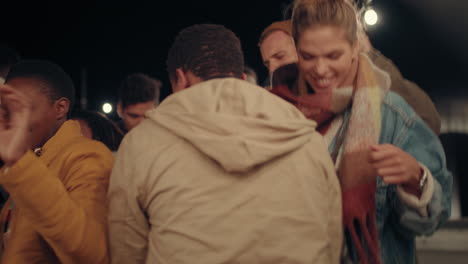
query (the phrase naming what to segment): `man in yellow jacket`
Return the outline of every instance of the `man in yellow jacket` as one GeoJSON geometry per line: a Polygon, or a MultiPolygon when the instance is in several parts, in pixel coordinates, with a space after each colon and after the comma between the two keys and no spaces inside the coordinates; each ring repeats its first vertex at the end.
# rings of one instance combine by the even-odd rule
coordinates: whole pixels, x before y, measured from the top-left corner
{"type": "Polygon", "coordinates": [[[12,67],[6,79],[6,85],[0,85],[0,160],[4,163],[0,171],[0,184],[11,194],[0,215],[0,255],[2,264],[11,263],[109,263],[108,256],[106,223],[107,209],[106,194],[109,176],[113,161],[111,152],[102,144],[88,139],[81,135],[78,121],[67,121],[67,115],[73,104],[74,88],[70,77],[57,65],[44,61],[23,61],[12,67]]]}

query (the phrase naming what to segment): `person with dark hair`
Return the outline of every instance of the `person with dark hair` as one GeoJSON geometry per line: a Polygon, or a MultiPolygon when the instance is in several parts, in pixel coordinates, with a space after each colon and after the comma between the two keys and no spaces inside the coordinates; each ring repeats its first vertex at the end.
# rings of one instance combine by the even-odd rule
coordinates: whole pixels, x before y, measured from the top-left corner
{"type": "Polygon", "coordinates": [[[109,187],[109,236],[112,263],[207,263],[338,263],[342,243],[341,208],[339,183],[322,137],[315,130],[315,122],[308,120],[295,107],[260,87],[243,80],[244,61],[240,41],[232,31],[220,25],[200,24],[183,29],[177,36],[168,53],[167,67],[173,92],[158,108],[147,113],[148,118],[124,138],[118,152],[109,187]]]}
{"type": "Polygon", "coordinates": [[[294,0],[292,16],[292,33],[299,58],[294,82],[277,82],[271,91],[293,104],[310,119],[317,122],[319,131],[324,136],[337,171],[341,186],[345,242],[342,263],[409,263],[415,263],[415,237],[432,234],[448,220],[451,211],[452,177],[446,166],[445,154],[439,139],[403,98],[390,90],[391,78],[388,73],[376,66],[366,53],[362,52],[358,38],[359,28],[357,11],[350,0],[294,0]]]}
{"type": "Polygon", "coordinates": [[[59,66],[48,61],[26,60],[13,65],[7,76],[5,85],[0,85],[0,159],[5,163],[0,170],[0,182],[10,194],[10,198],[5,205],[0,216],[0,224],[3,231],[0,235],[1,250],[0,255],[2,263],[109,263],[106,227],[107,207],[106,193],[113,160],[112,154],[102,143],[85,138],[81,134],[79,123],[71,120],[67,121],[67,116],[74,100],[74,85],[67,73],[59,66]]]}
{"type": "Polygon", "coordinates": [[[159,99],[161,86],[161,82],[158,80],[141,73],[135,73],[127,76],[121,83],[118,92],[118,102],[117,111],[119,116],[122,120],[118,124],[121,130],[126,133],[139,124],[145,117],[145,112],[149,111],[159,104],[159,99]]]}
{"type": "Polygon", "coordinates": [[[117,151],[121,141],[123,137],[123,133],[114,122],[101,113],[92,111],[82,110],[74,110],[71,116],[71,119],[76,120],[80,123],[82,134],[86,137],[99,141],[103,143],[113,152],[117,151]]]}
{"type": "Polygon", "coordinates": [[[17,63],[20,59],[18,52],[14,49],[10,47],[3,44],[0,44],[0,84],[3,84],[6,77],[11,66],[17,63]]]}

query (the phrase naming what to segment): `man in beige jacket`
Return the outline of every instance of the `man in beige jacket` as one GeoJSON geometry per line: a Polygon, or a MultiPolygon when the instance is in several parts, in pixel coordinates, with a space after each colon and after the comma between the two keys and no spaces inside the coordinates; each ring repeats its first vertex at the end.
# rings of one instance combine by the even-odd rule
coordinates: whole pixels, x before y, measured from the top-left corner
{"type": "Polygon", "coordinates": [[[323,139],[315,130],[316,123],[307,119],[292,105],[263,89],[242,80],[244,63],[240,42],[233,32],[220,25],[193,25],[180,32],[169,52],[167,66],[174,94],[166,99],[158,108],[147,113],[148,118],[126,136],[121,144],[111,178],[108,196],[110,200],[109,231],[112,263],[174,263],[338,263],[342,245],[341,198],[338,180],[323,139]]]}

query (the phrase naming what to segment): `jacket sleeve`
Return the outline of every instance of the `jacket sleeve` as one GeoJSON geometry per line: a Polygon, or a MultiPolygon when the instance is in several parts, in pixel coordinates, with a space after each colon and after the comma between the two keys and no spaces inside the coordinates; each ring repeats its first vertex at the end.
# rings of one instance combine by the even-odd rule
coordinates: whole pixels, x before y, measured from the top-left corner
{"type": "Polygon", "coordinates": [[[109,205],[109,216],[108,220],[111,257],[111,263],[116,264],[122,263],[123,264],[142,263],[146,260],[149,227],[147,218],[139,203],[136,182],[137,178],[135,174],[135,156],[131,148],[128,143],[129,135],[122,142],[117,155],[115,165],[113,169],[108,192],[109,205]]]}
{"type": "Polygon", "coordinates": [[[400,232],[404,237],[419,235],[430,235],[449,219],[451,208],[452,180],[452,174],[447,170],[445,156],[443,148],[438,138],[420,118],[413,114],[412,116],[405,117],[407,125],[401,126],[396,137],[396,145],[411,155],[418,161],[429,169],[433,177],[433,194],[427,206],[427,216],[422,215],[414,208],[403,202],[396,193],[396,188],[391,188],[388,193],[392,202],[394,210],[394,219],[400,232]]]}
{"type": "Polygon", "coordinates": [[[60,158],[66,159],[67,165],[62,167],[63,175],[56,175],[33,153],[29,151],[12,167],[4,170],[0,178],[0,182],[10,194],[15,204],[15,208],[21,208],[22,214],[31,224],[53,250],[61,263],[108,263],[107,235],[106,224],[106,193],[112,162],[112,154],[103,146],[99,148],[92,144],[93,152],[74,151],[70,156],[60,158]]]}

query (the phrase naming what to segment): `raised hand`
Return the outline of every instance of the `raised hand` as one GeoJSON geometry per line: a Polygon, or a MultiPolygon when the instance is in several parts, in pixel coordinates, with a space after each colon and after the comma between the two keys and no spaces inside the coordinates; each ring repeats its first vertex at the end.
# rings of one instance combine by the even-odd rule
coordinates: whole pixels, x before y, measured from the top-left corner
{"type": "Polygon", "coordinates": [[[30,122],[32,107],[31,100],[19,91],[8,85],[0,85],[0,96],[1,100],[0,109],[0,159],[4,162],[6,166],[11,166],[21,158],[31,146],[31,137],[30,122]]]}

